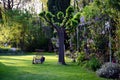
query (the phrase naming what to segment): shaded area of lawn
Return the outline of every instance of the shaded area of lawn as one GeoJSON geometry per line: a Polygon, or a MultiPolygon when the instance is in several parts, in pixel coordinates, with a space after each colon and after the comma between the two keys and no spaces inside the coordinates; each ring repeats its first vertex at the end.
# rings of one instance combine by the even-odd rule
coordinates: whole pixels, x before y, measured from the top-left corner
{"type": "Polygon", "coordinates": [[[0,80],[68,80],[66,79],[71,80],[106,80],[101,78],[100,78],[95,75],[95,73],[85,69],[78,66],[74,63],[71,63],[69,59],[66,59],[66,61],[68,65],[66,66],[61,65],[57,64],[57,56],[53,55],[52,56],[50,55],[45,55],[46,59],[45,63],[43,64],[32,64],[32,59],[33,55],[24,55],[22,56],[0,56],[0,80]]]}

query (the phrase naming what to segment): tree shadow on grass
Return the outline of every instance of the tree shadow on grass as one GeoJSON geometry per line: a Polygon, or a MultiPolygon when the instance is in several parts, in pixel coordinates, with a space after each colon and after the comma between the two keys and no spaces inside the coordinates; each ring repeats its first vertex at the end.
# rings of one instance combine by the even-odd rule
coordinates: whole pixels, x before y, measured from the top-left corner
{"type": "MultiPolygon", "coordinates": [[[[2,63],[0,63],[0,80],[4,80],[6,77],[6,80],[7,80],[7,77],[13,77],[12,74],[13,74],[12,70],[13,68],[5,65],[2,63]]],[[[16,70],[15,67],[14,70],[16,70]]]]}
{"type": "Polygon", "coordinates": [[[41,65],[41,67],[40,66],[40,65],[32,66],[29,68],[29,65],[28,67],[26,66],[21,67],[23,66],[19,67],[21,66],[18,67],[12,66],[8,66],[2,63],[0,63],[0,80],[48,80],[46,79],[50,80],[49,79],[50,76],[52,80],[56,80],[55,77],[57,78],[61,77],[54,74],[49,73],[46,71],[41,71],[43,72],[36,71],[38,70],[39,70],[39,68],[41,68],[43,68],[43,70],[47,70],[44,68],[42,67],[48,66],[48,64],[44,65],[41,65]],[[33,69],[34,69],[38,68],[35,72],[34,71],[34,70],[31,71],[30,69],[32,69],[31,67],[35,67],[33,69]]]}
{"type": "MultiPolygon", "coordinates": [[[[32,74],[26,71],[25,71],[21,69],[25,67],[20,68],[22,67],[10,66],[6,65],[0,62],[0,80],[30,80],[32,79],[27,79],[27,77],[31,76],[29,75],[33,75],[32,74]],[[25,75],[26,75],[26,76],[25,77],[25,75]],[[27,75],[28,75],[29,76],[27,76],[27,75]]],[[[13,63],[13,65],[14,65],[14,64],[13,63]]]]}
{"type": "Polygon", "coordinates": [[[14,60],[25,61],[29,61],[29,60],[16,58],[11,58],[5,57],[1,57],[0,59],[3,60],[14,60]]]}

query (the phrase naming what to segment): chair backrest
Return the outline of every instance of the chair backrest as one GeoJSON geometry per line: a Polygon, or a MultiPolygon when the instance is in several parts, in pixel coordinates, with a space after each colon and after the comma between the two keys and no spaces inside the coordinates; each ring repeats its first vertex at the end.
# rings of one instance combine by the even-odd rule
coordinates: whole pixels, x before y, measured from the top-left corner
{"type": "Polygon", "coordinates": [[[45,61],[45,57],[43,55],[40,60],[41,60],[41,64],[42,63],[45,61]]]}

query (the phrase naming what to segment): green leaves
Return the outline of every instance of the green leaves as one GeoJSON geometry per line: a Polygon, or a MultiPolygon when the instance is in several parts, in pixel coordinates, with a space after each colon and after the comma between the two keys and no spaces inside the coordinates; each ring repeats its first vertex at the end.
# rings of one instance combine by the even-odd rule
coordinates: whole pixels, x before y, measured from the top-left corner
{"type": "Polygon", "coordinates": [[[50,12],[46,12],[45,16],[49,19],[47,20],[50,20],[55,16],[50,12]]]}
{"type": "Polygon", "coordinates": [[[112,7],[120,11],[120,1],[118,0],[108,0],[111,7],[112,7]]]}
{"type": "Polygon", "coordinates": [[[75,20],[79,22],[81,15],[81,13],[79,12],[77,13],[76,14],[73,18],[75,20]]]}
{"type": "Polygon", "coordinates": [[[93,3],[91,4],[90,5],[85,7],[82,12],[81,14],[83,17],[84,15],[86,19],[89,20],[95,17],[95,16],[99,16],[101,12],[100,11],[99,7],[98,7],[93,3]]]}
{"type": "Polygon", "coordinates": [[[74,28],[75,30],[78,25],[80,21],[81,13],[79,11],[78,14],[77,12],[75,16],[74,14],[74,17],[68,21],[67,22],[66,24],[67,28],[68,29],[72,31],[74,28]]]}
{"type": "Polygon", "coordinates": [[[73,19],[71,21],[71,26],[75,26],[74,27],[78,25],[78,21],[73,19]]]}
{"type": "Polygon", "coordinates": [[[51,22],[54,24],[58,23],[56,24],[61,27],[67,27],[65,28],[71,30],[76,29],[77,26],[80,21],[81,13],[79,12],[73,17],[74,10],[72,6],[69,7],[68,7],[66,11],[66,15],[64,17],[64,13],[60,11],[57,13],[57,17],[58,21],[56,22],[53,21],[53,18],[55,18],[53,14],[50,12],[46,12],[44,11],[39,14],[40,17],[44,18],[44,20],[47,20],[45,21],[51,24],[51,22]]]}
{"type": "Polygon", "coordinates": [[[47,21],[51,22],[52,21],[53,23],[53,18],[54,16],[51,12],[47,11],[49,12],[44,11],[40,13],[39,16],[47,21]]]}
{"type": "Polygon", "coordinates": [[[64,13],[60,11],[59,13],[58,11],[57,18],[61,20],[64,18],[64,13]]]}
{"type": "Polygon", "coordinates": [[[40,17],[44,17],[46,12],[44,11],[42,11],[39,15],[40,17]]]}
{"type": "Polygon", "coordinates": [[[74,10],[72,6],[69,6],[66,10],[66,16],[73,17],[73,14],[74,10]]]}
{"type": "Polygon", "coordinates": [[[73,13],[74,11],[74,10],[72,6],[70,6],[66,9],[66,13],[73,13]]]}

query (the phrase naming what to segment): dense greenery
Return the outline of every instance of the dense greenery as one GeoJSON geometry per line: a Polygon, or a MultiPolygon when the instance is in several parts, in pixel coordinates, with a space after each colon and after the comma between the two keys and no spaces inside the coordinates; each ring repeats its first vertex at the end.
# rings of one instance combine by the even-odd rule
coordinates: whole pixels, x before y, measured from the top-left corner
{"type": "Polygon", "coordinates": [[[11,11],[6,11],[6,12],[3,16],[3,17],[5,16],[6,17],[5,20],[2,21],[4,21],[0,28],[2,29],[0,29],[1,31],[0,36],[1,36],[0,40],[1,46],[5,46],[3,45],[7,44],[7,46],[16,47],[23,49],[21,50],[33,51],[38,48],[40,47],[41,49],[45,48],[43,49],[48,50],[47,44],[48,46],[48,39],[49,39],[46,35],[45,37],[46,30],[43,31],[42,29],[43,25],[42,25],[41,21],[38,21],[40,20],[36,18],[38,17],[34,18],[28,11],[23,12],[19,10],[11,10],[13,11],[9,10],[11,11]],[[36,44],[37,41],[37,46],[36,44]],[[45,46],[46,44],[46,48],[45,46]],[[12,16],[13,15],[15,16],[12,16]]]}
{"type": "Polygon", "coordinates": [[[119,50],[119,48],[117,44],[119,44],[118,31],[119,33],[119,22],[120,24],[119,20],[120,18],[119,16],[120,12],[118,8],[115,7],[115,5],[116,3],[116,6],[120,6],[119,4],[117,4],[117,1],[113,3],[113,2],[110,1],[112,0],[106,0],[102,1],[98,0],[95,0],[95,1],[84,7],[81,13],[81,17],[82,15],[85,19],[86,24],[82,24],[82,22],[81,22],[80,29],[82,29],[81,27],[84,27],[84,29],[80,31],[83,32],[81,36],[81,32],[79,35],[80,35],[80,40],[84,41],[78,45],[80,45],[80,48],[83,52],[85,48],[86,50],[86,52],[89,53],[95,53],[99,55],[99,59],[101,55],[101,57],[104,57],[101,59],[105,60],[103,62],[110,60],[107,58],[109,55],[111,49],[112,53],[112,58],[114,57],[113,55],[116,50],[119,50]],[[111,23],[110,24],[110,28],[107,28],[106,23],[107,22],[111,23]],[[111,47],[112,47],[110,50],[110,40],[111,42],[111,47]],[[106,57],[106,60],[104,58],[106,57]]]}

